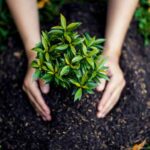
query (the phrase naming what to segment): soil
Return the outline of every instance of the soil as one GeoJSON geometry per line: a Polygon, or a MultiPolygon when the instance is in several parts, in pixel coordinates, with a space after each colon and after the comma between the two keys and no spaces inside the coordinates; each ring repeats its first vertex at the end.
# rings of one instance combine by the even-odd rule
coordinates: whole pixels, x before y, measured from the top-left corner
{"type": "MultiPolygon", "coordinates": [[[[27,97],[22,88],[22,84],[25,74],[27,65],[27,61],[21,41],[18,35],[8,38],[8,51],[3,51],[0,55],[0,144],[3,150],[81,150],[125,150],[131,147],[135,143],[141,142],[145,139],[150,143],[150,83],[149,85],[150,77],[150,54],[149,56],[150,46],[144,47],[142,38],[137,31],[137,23],[133,20],[126,37],[122,51],[121,61],[120,64],[125,76],[127,84],[122,94],[119,102],[107,117],[103,119],[96,118],[96,106],[102,94],[96,93],[92,95],[87,95],[79,102],[74,103],[69,91],[59,88],[51,87],[51,92],[47,95],[43,95],[51,109],[53,118],[51,122],[43,122],[36,114],[31,106],[27,97]]],[[[81,21],[82,25],[79,32],[88,32],[93,35],[103,36],[105,21],[104,10],[97,4],[92,4],[88,3],[86,4],[70,4],[63,7],[62,11],[67,17],[68,21],[81,21]]],[[[44,25],[44,29],[51,26],[52,24],[44,25]]]]}

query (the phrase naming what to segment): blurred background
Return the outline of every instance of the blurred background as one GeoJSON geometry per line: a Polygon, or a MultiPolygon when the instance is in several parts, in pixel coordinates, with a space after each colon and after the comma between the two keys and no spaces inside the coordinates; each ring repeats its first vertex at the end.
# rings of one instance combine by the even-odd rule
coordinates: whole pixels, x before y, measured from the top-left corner
{"type": "MultiPolygon", "coordinates": [[[[96,2],[107,3],[107,1],[105,0],[97,0],[99,1],[93,0],[81,0],[75,1],[77,0],[39,0],[37,5],[38,5],[40,17],[41,24],[45,24],[47,22],[52,22],[55,20],[56,16],[59,16],[60,11],[63,5],[70,3],[76,3],[74,2],[82,3],[89,2],[93,3],[96,2]]],[[[8,37],[10,36],[14,36],[17,32],[17,30],[15,26],[9,11],[5,2],[5,0],[0,0],[0,44],[0,51],[6,50],[7,48],[8,37]]],[[[149,0],[140,0],[139,5],[135,13],[135,15],[134,17],[138,24],[138,29],[139,35],[140,33],[143,38],[143,41],[145,45],[146,45],[150,44],[150,4],[149,0]]]]}

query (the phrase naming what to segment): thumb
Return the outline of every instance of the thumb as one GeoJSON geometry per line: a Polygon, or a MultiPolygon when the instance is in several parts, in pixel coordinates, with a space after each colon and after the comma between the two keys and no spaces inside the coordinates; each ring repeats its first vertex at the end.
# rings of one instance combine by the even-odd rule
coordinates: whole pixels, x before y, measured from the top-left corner
{"type": "Polygon", "coordinates": [[[46,94],[50,91],[50,87],[49,84],[45,84],[43,80],[39,79],[39,85],[42,92],[42,93],[46,94]]]}

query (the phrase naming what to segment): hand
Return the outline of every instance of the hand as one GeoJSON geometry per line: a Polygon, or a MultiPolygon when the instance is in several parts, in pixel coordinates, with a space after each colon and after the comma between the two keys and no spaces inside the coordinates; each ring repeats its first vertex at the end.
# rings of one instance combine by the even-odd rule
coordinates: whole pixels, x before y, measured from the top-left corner
{"type": "Polygon", "coordinates": [[[102,80],[100,84],[96,87],[97,91],[102,92],[104,90],[103,96],[102,97],[98,105],[97,111],[98,109],[97,116],[98,118],[102,118],[106,116],[115,105],[118,101],[122,91],[125,86],[125,81],[123,73],[119,65],[119,62],[114,58],[108,58],[108,62],[107,66],[109,67],[109,72],[110,80],[107,85],[106,82],[107,81],[102,80]]]}
{"type": "Polygon", "coordinates": [[[41,80],[37,81],[33,80],[32,76],[35,70],[33,68],[29,67],[28,69],[24,80],[23,89],[27,94],[33,107],[34,107],[37,113],[37,115],[40,115],[44,121],[50,121],[51,119],[50,110],[46,103],[45,102],[41,94],[41,92],[46,93],[44,94],[48,93],[50,88],[49,85],[45,85],[41,80]],[[39,84],[39,86],[38,88],[38,82],[39,84]],[[39,89],[39,87],[40,87],[40,89],[39,89]],[[40,90],[41,89],[41,90],[40,92],[40,90]]]}

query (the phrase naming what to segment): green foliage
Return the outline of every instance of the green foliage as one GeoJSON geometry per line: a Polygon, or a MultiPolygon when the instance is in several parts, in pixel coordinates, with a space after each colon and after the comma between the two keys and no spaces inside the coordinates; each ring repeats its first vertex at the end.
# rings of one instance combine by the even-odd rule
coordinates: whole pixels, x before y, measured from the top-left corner
{"type": "Polygon", "coordinates": [[[1,43],[0,47],[0,51],[4,50],[5,48],[6,50],[6,43],[5,43],[9,35],[11,34],[13,30],[10,29],[12,29],[10,25],[12,24],[12,20],[10,16],[9,12],[7,8],[4,0],[0,0],[0,43],[1,43]]]}
{"type": "Polygon", "coordinates": [[[65,0],[51,0],[47,3],[46,4],[42,9],[39,9],[40,19],[41,22],[46,22],[48,20],[49,21],[53,21],[57,15],[59,15],[60,10],[62,6],[65,2],[65,0]]]}
{"type": "Polygon", "coordinates": [[[73,89],[74,100],[80,100],[83,94],[88,93],[93,93],[93,89],[95,88],[102,78],[108,80],[107,73],[107,68],[105,65],[105,58],[101,55],[103,49],[102,44],[104,43],[104,39],[96,39],[96,37],[91,37],[89,34],[81,35],[74,30],[82,23],[76,22],[67,25],[66,18],[62,15],[60,15],[60,25],[52,27],[50,31],[42,32],[42,42],[37,44],[33,50],[37,52],[37,57],[32,63],[32,67],[36,69],[34,76],[35,79],[43,79],[47,84],[52,82],[59,86],[66,88],[66,89],[71,88],[73,89]]]}
{"type": "Polygon", "coordinates": [[[139,32],[144,38],[144,41],[145,45],[149,45],[150,43],[150,1],[148,0],[141,0],[140,2],[140,6],[137,10],[135,14],[135,17],[138,22],[138,26],[139,32]]]}

